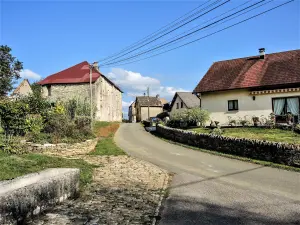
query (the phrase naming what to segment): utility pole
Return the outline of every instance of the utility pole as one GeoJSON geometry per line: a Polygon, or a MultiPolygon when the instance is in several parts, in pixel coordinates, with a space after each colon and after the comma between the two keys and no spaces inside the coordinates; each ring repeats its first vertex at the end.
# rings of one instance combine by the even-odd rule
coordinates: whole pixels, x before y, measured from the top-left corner
{"type": "Polygon", "coordinates": [[[147,87],[148,103],[148,118],[150,122],[150,104],[149,91],[149,87],[147,87]]]}
{"type": "Polygon", "coordinates": [[[92,99],[92,95],[93,97],[92,92],[92,74],[93,64],[91,64],[89,65],[90,69],[90,109],[91,125],[91,129],[93,129],[93,111],[92,102],[93,104],[92,99]]]}

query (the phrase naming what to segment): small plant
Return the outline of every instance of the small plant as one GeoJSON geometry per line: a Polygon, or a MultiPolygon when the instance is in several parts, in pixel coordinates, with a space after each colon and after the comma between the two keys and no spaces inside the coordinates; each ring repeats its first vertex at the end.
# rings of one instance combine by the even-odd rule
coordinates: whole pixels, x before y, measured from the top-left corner
{"type": "Polygon", "coordinates": [[[259,123],[260,122],[259,117],[254,116],[253,115],[252,120],[254,124],[254,126],[256,126],[257,127],[259,123]]]}
{"type": "Polygon", "coordinates": [[[220,122],[218,121],[214,121],[214,122],[217,127],[220,122]]]}
{"type": "Polygon", "coordinates": [[[286,117],[288,125],[289,124],[293,123],[292,122],[293,116],[291,113],[287,113],[286,117]]]}
{"type": "Polygon", "coordinates": [[[223,130],[219,127],[215,128],[210,132],[211,135],[220,136],[223,134],[223,130]]]}
{"type": "Polygon", "coordinates": [[[236,120],[233,119],[229,121],[229,125],[232,126],[236,126],[237,123],[236,120]]]}

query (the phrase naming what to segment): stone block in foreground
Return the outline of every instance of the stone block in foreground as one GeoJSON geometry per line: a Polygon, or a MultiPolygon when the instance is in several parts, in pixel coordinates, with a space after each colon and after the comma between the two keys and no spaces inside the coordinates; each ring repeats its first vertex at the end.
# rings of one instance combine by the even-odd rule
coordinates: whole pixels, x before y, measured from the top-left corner
{"type": "Polygon", "coordinates": [[[48,208],[66,199],[75,197],[79,191],[79,179],[80,173],[79,169],[59,168],[47,169],[43,171],[26,175],[12,180],[0,182],[0,224],[15,224],[24,220],[28,217],[38,214],[48,208]]]}

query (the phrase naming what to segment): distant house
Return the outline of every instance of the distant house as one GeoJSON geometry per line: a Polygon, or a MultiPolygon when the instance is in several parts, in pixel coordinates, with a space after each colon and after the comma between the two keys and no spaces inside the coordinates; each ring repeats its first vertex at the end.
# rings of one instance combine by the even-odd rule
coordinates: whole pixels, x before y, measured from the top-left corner
{"type": "Polygon", "coordinates": [[[129,122],[134,123],[136,122],[136,112],[135,105],[135,101],[129,106],[128,115],[129,122]]]}
{"type": "Polygon", "coordinates": [[[140,122],[141,121],[146,120],[150,117],[156,117],[159,113],[163,112],[163,104],[161,100],[158,95],[156,97],[140,96],[136,97],[135,105],[136,115],[136,122],[140,122]],[[148,107],[149,109],[149,116],[148,113],[148,107]]]}
{"type": "Polygon", "coordinates": [[[16,97],[29,96],[27,95],[32,94],[32,90],[29,82],[28,79],[24,79],[14,91],[12,92],[11,97],[15,98],[16,97]]]}
{"type": "Polygon", "coordinates": [[[171,113],[182,109],[189,109],[198,107],[199,109],[200,105],[200,100],[196,95],[191,92],[176,92],[172,100],[170,107],[170,111],[171,113]]]}
{"type": "MultiPolygon", "coordinates": [[[[85,61],[59,72],[49,76],[38,83],[42,86],[42,95],[52,101],[58,101],[56,100],[66,101],[72,99],[89,102],[91,98],[90,91],[90,68],[88,62],[85,61]]],[[[93,104],[96,108],[96,112],[95,119],[101,121],[122,121],[122,92],[118,86],[116,85],[104,75],[100,71],[97,64],[94,64],[92,71],[92,100],[93,104]]]]}
{"type": "Polygon", "coordinates": [[[258,56],[241,58],[216,62],[211,67],[193,91],[201,95],[201,108],[208,110],[211,114],[212,120],[218,121],[222,124],[227,124],[230,117],[235,119],[255,116],[267,118],[273,111],[276,116],[276,122],[280,123],[288,121],[286,115],[290,112],[293,116],[293,122],[299,122],[300,82],[300,50],[295,50],[270,54],[265,54],[265,49],[260,49],[260,55],[258,56]]]}

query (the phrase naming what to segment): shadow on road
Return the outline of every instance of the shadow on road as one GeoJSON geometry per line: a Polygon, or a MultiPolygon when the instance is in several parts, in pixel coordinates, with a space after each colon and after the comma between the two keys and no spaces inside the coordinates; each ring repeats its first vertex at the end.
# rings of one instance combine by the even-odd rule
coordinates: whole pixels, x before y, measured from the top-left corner
{"type": "Polygon", "coordinates": [[[201,202],[190,199],[189,200],[177,198],[178,199],[167,199],[169,207],[166,213],[164,213],[163,218],[159,225],[183,225],[222,224],[228,224],[232,225],[239,224],[266,224],[270,225],[289,224],[299,224],[299,214],[295,213],[287,215],[289,217],[284,217],[279,214],[276,216],[268,217],[267,211],[263,210],[256,210],[250,211],[246,209],[244,205],[234,204],[230,207],[225,206],[216,204],[209,203],[206,199],[202,199],[201,202]],[[192,208],[194,210],[189,210],[192,208]]]}
{"type": "Polygon", "coordinates": [[[194,181],[187,183],[177,185],[169,187],[171,188],[169,189],[173,189],[181,187],[195,184],[207,181],[214,180],[224,177],[232,176],[233,175],[240,174],[248,172],[255,170],[257,170],[264,167],[265,166],[260,166],[250,169],[239,171],[235,172],[222,175],[218,176],[210,177],[206,177],[206,178],[195,181],[194,181]]]}

